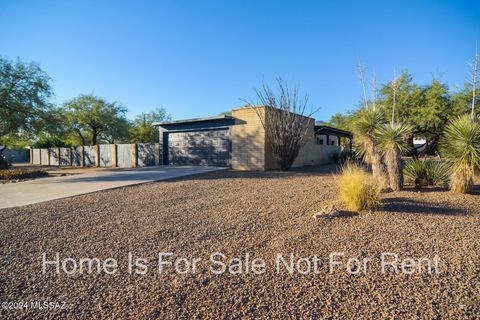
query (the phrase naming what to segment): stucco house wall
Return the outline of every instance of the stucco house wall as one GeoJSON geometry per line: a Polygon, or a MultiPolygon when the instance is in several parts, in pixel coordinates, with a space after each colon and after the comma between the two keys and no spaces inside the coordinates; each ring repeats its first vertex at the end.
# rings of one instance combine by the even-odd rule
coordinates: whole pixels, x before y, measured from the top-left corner
{"type": "Polygon", "coordinates": [[[257,112],[263,117],[265,114],[265,108],[259,107],[256,111],[250,108],[232,109],[232,115],[235,119],[235,124],[231,128],[232,150],[232,168],[236,170],[265,170],[265,132],[259,116],[257,112]]]}
{"type": "MultiPolygon", "coordinates": [[[[236,123],[232,128],[232,168],[236,170],[268,170],[279,169],[279,165],[271,148],[270,140],[263,127],[260,117],[268,117],[272,111],[268,108],[262,107],[257,107],[256,110],[250,108],[232,109],[232,116],[237,119],[242,123],[236,123]]],[[[317,144],[315,137],[315,119],[309,118],[307,124],[305,139],[298,155],[293,165],[295,167],[310,165],[315,165],[331,163],[333,160],[333,155],[342,149],[336,145],[330,146],[317,144]]]]}
{"type": "Polygon", "coordinates": [[[321,145],[316,143],[316,140],[314,130],[315,122],[313,118],[308,124],[308,127],[303,146],[300,150],[299,154],[291,167],[297,167],[309,165],[319,165],[331,163],[333,162],[333,158],[335,154],[341,151],[341,147],[337,146],[336,137],[329,137],[331,138],[335,138],[335,145],[321,145]]]}

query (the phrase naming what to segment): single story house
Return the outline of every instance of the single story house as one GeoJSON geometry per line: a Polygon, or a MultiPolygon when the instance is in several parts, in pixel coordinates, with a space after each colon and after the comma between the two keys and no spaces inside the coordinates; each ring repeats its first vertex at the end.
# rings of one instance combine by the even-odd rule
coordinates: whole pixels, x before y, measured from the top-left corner
{"type": "MultiPolygon", "coordinates": [[[[279,169],[278,164],[269,146],[269,137],[265,133],[259,114],[263,117],[268,116],[272,108],[264,107],[234,109],[230,115],[155,123],[159,129],[162,154],[162,165],[206,165],[230,167],[237,170],[262,170],[279,169]]],[[[308,165],[326,164],[332,162],[335,154],[342,150],[341,143],[342,138],[348,139],[350,150],[352,137],[350,132],[322,125],[316,125],[314,118],[308,118],[306,131],[307,135],[293,167],[308,165]]]]}

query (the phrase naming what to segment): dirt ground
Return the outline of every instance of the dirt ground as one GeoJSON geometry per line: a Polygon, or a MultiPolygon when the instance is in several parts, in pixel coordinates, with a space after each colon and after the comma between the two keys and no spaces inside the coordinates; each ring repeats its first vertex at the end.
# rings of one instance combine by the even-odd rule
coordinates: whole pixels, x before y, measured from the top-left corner
{"type": "Polygon", "coordinates": [[[23,207],[0,210],[0,302],[12,302],[0,311],[1,318],[39,319],[56,317],[118,319],[134,318],[143,319],[206,318],[214,319],[255,318],[373,319],[383,318],[472,319],[480,317],[480,189],[469,195],[456,195],[440,190],[430,189],[420,192],[413,190],[385,194],[383,211],[373,213],[347,214],[340,218],[314,220],[311,215],[337,197],[330,168],[286,172],[240,172],[226,171],[100,192],[23,207]],[[96,272],[66,274],[62,269],[57,275],[54,266],[47,266],[46,274],[42,274],[42,254],[46,252],[48,260],[54,260],[57,251],[61,260],[72,258],[77,261],[81,258],[116,259],[118,266],[116,273],[96,272]],[[167,265],[159,273],[158,254],[171,251],[174,255],[163,260],[174,261],[177,257],[200,258],[195,272],[177,273],[172,265],[167,265]],[[243,258],[242,274],[235,274],[240,268],[232,268],[230,273],[214,274],[210,267],[221,273],[221,265],[209,262],[210,254],[222,252],[226,258],[216,255],[215,261],[227,262],[234,257],[243,258]],[[27,308],[13,310],[13,301],[65,302],[64,308],[50,309],[27,308]],[[141,258],[148,269],[144,275],[128,271],[128,252],[135,258],[141,258]],[[257,256],[267,262],[263,273],[257,274],[245,267],[248,253],[250,262],[257,256]],[[381,273],[381,257],[387,253],[398,255],[397,275],[392,265],[381,273]],[[299,261],[300,268],[290,273],[285,268],[275,269],[279,255],[289,262],[291,253],[294,265],[299,261]],[[420,269],[407,264],[408,275],[400,267],[405,258],[424,259],[420,269]],[[301,269],[316,259],[321,261],[318,270],[301,269]],[[330,256],[336,252],[336,263],[330,273],[330,256]],[[356,258],[363,263],[347,265],[348,258],[356,258]],[[431,261],[430,274],[424,261],[431,261]]]}

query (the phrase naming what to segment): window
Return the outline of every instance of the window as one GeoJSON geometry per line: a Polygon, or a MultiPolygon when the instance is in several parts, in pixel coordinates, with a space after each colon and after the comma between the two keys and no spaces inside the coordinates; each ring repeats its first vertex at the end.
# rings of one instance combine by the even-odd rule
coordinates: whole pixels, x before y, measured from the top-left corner
{"type": "Polygon", "coordinates": [[[316,144],[323,145],[324,143],[324,141],[322,137],[318,135],[316,137],[316,144]]]}

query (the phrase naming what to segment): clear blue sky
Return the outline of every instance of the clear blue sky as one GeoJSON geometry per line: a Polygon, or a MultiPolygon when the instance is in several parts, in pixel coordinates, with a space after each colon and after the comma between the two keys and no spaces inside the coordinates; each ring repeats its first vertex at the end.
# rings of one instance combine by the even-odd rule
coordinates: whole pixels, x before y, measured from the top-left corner
{"type": "Polygon", "coordinates": [[[395,70],[408,69],[419,83],[426,84],[435,75],[453,86],[462,86],[466,78],[466,61],[473,57],[476,40],[480,40],[480,1],[207,1],[14,1],[0,0],[0,55],[10,59],[21,58],[27,61],[36,61],[52,77],[57,104],[83,93],[90,93],[120,102],[129,108],[129,117],[162,105],[177,119],[215,115],[242,104],[240,98],[254,97],[253,88],[261,85],[262,81],[271,82],[279,75],[291,83],[297,83],[303,91],[309,94],[311,105],[322,108],[316,115],[316,119],[325,120],[335,113],[353,109],[360,102],[361,94],[356,65],[360,59],[370,71],[375,68],[379,82],[390,81],[395,70]]]}

